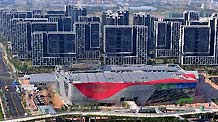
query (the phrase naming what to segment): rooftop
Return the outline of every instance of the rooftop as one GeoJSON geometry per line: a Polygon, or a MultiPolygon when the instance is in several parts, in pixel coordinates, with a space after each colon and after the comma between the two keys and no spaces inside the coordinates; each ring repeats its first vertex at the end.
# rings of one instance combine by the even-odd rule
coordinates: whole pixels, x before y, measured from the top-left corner
{"type": "MultiPolygon", "coordinates": [[[[62,72],[60,71],[59,73],[67,78],[69,82],[79,83],[82,82],[130,82],[134,81],[135,82],[144,82],[153,80],[157,80],[171,78],[180,78],[185,77],[181,74],[186,74],[186,71],[185,71],[178,66],[176,65],[159,65],[155,66],[143,65],[121,66],[113,66],[105,65],[107,66],[102,66],[99,70],[86,71],[81,72],[83,71],[74,72],[76,71],[71,72],[71,71],[62,72]]],[[[195,74],[197,79],[197,73],[194,73],[194,76],[195,74]]]]}
{"type": "Polygon", "coordinates": [[[52,106],[46,105],[41,105],[43,106],[38,106],[40,110],[42,113],[43,114],[56,114],[56,112],[52,106]]]}
{"type": "Polygon", "coordinates": [[[55,74],[49,73],[43,73],[41,74],[31,74],[30,77],[30,83],[41,82],[52,82],[56,81],[55,74]]]}
{"type": "Polygon", "coordinates": [[[167,72],[145,72],[147,73],[140,71],[136,71],[132,72],[118,72],[120,73],[112,72],[108,72],[90,73],[77,73],[69,74],[69,77],[68,77],[71,82],[128,82],[132,81],[141,82],[154,80],[158,80],[167,78],[176,77],[176,75],[175,73],[167,72]]]}
{"type": "Polygon", "coordinates": [[[177,65],[154,65],[156,66],[150,65],[132,65],[128,66],[122,65],[123,66],[113,65],[105,65],[107,66],[103,66],[102,69],[105,71],[123,71],[121,70],[128,71],[134,71],[138,70],[147,71],[173,71],[175,72],[182,69],[177,65]]]}

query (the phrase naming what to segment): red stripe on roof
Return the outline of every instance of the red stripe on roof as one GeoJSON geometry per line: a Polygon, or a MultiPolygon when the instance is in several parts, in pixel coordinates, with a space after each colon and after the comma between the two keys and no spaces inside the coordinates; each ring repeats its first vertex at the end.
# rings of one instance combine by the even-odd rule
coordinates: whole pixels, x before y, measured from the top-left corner
{"type": "Polygon", "coordinates": [[[193,74],[183,74],[183,76],[191,78],[196,79],[196,76],[193,74]]]}
{"type": "Polygon", "coordinates": [[[89,98],[96,100],[103,100],[113,96],[114,95],[120,91],[128,87],[138,85],[152,85],[161,84],[165,84],[176,83],[174,84],[181,83],[197,83],[197,80],[178,79],[174,78],[167,78],[169,79],[156,80],[145,82],[110,82],[97,82],[79,83],[73,83],[74,86],[84,95],[89,98]]]}

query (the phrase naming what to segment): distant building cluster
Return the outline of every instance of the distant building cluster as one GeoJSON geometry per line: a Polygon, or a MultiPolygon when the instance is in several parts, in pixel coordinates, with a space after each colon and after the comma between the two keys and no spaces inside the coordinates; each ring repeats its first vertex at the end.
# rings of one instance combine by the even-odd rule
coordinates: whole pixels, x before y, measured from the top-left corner
{"type": "Polygon", "coordinates": [[[87,16],[87,8],[70,5],[66,5],[64,11],[58,10],[51,10],[47,11],[37,10],[30,11],[2,10],[0,12],[0,31],[3,37],[11,42],[12,52],[14,56],[20,60],[32,60],[33,66],[46,66],[65,65],[76,64],[82,62],[91,62],[93,61],[109,65],[132,64],[147,64],[148,59],[157,58],[173,58],[178,60],[183,65],[218,65],[218,53],[217,40],[218,36],[217,31],[217,23],[218,17],[215,13],[211,17],[205,18],[200,18],[199,12],[193,11],[185,11],[182,18],[158,18],[145,13],[140,12],[133,15],[133,24],[131,24],[130,12],[126,10],[122,10],[112,11],[110,10],[102,12],[102,16],[87,16]]]}

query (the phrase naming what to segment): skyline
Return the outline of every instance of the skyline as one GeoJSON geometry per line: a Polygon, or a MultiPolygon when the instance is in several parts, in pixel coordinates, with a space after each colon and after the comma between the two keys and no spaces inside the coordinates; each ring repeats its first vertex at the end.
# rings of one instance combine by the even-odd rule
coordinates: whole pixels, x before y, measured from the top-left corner
{"type": "Polygon", "coordinates": [[[195,11],[185,11],[182,13],[176,13],[170,17],[161,17],[150,14],[144,12],[140,12],[132,14],[132,10],[124,9],[104,10],[101,12],[101,16],[90,14],[91,10],[85,7],[79,7],[75,5],[66,5],[64,10],[50,10],[46,11],[40,10],[24,11],[3,9],[0,13],[0,24],[2,35],[5,39],[11,42],[10,49],[13,56],[20,61],[30,60],[34,67],[46,66],[65,65],[76,64],[85,61],[89,62],[96,61],[102,64],[110,64],[114,65],[119,64],[147,64],[151,60],[155,60],[159,58],[172,58],[174,59],[173,63],[178,63],[182,65],[193,65],[197,64],[204,65],[217,65],[218,63],[216,50],[218,49],[215,38],[217,38],[216,27],[217,16],[213,12],[195,11]],[[50,32],[63,32],[63,37],[59,37],[60,33],[55,33],[57,38],[57,44],[53,45],[44,36],[50,32]],[[71,40],[66,39],[72,46],[67,47],[67,42],[61,46],[60,42],[65,43],[62,38],[69,38],[65,35],[69,33],[75,34],[71,40]],[[202,37],[200,36],[204,33],[209,33],[202,37]],[[53,51],[57,47],[59,47],[57,51],[53,51]],[[188,44],[188,42],[192,42],[192,44],[188,44]],[[38,34],[34,35],[35,31],[38,34]]]}
{"type": "Polygon", "coordinates": [[[54,122],[69,121],[85,122],[100,121],[130,121],[145,122],[150,121],[165,122],[191,121],[195,120],[200,121],[209,121],[216,120],[218,109],[218,16],[218,1],[210,0],[179,0],[109,0],[67,0],[61,1],[56,0],[52,1],[46,0],[42,1],[38,0],[0,0],[0,97],[0,120],[13,121],[41,120],[54,122]]]}

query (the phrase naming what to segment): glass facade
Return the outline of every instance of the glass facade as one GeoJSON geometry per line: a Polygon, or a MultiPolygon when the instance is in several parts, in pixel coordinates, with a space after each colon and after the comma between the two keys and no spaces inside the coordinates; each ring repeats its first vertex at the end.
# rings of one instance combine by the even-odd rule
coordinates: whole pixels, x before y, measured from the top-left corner
{"type": "Polygon", "coordinates": [[[71,32],[35,32],[32,34],[33,40],[33,65],[36,66],[49,66],[64,65],[68,65],[74,63],[75,63],[75,57],[76,53],[75,52],[76,42],[75,37],[75,33],[71,32]]]}
{"type": "Polygon", "coordinates": [[[17,25],[17,31],[18,29],[17,36],[18,36],[17,41],[17,45],[16,45],[18,49],[18,59],[31,59],[32,57],[32,36],[31,36],[33,32],[44,31],[46,32],[51,31],[57,31],[57,23],[47,22],[37,22],[25,21],[23,22],[19,22],[17,25]]]}
{"type": "Polygon", "coordinates": [[[157,22],[156,25],[156,48],[159,49],[170,49],[171,47],[171,23],[163,22],[157,22]]]}
{"type": "Polygon", "coordinates": [[[147,42],[148,32],[147,27],[143,25],[139,26],[134,26],[118,25],[120,26],[114,25],[108,25],[104,27],[104,48],[105,60],[105,64],[111,65],[130,64],[146,64],[147,60],[147,42]]]}
{"type": "Polygon", "coordinates": [[[133,53],[137,50],[133,50],[133,47],[136,46],[136,38],[133,38],[133,31],[132,27],[121,28],[113,27],[109,27],[105,28],[105,53],[106,51],[107,55],[114,56],[117,54],[124,55],[133,55],[133,53]]]}
{"type": "Polygon", "coordinates": [[[184,54],[190,55],[201,56],[205,56],[209,55],[210,51],[210,28],[208,27],[185,27],[184,30],[184,43],[183,50],[184,54]]]}
{"type": "Polygon", "coordinates": [[[76,22],[75,25],[76,37],[77,47],[76,47],[77,52],[77,56],[78,60],[99,60],[100,56],[100,50],[102,46],[101,45],[101,24],[96,17],[96,19],[93,18],[95,17],[86,17],[88,18],[83,17],[80,22],[76,22]]]}
{"type": "Polygon", "coordinates": [[[157,18],[154,17],[149,15],[149,14],[141,12],[140,13],[136,13],[133,18],[133,25],[143,25],[148,27],[148,44],[147,42],[148,47],[148,51],[147,53],[149,57],[154,57],[154,52],[153,54],[156,45],[155,42],[155,33],[154,22],[157,21],[157,18]]]}
{"type": "MultiPolygon", "coordinates": [[[[47,43],[48,41],[47,45],[48,49],[46,49],[49,55],[50,54],[66,54],[75,53],[75,35],[73,34],[49,34],[47,37],[47,43]]],[[[44,42],[46,40],[45,38],[44,42]]]]}
{"type": "Polygon", "coordinates": [[[31,32],[38,31],[57,31],[57,23],[47,22],[33,22],[35,23],[31,23],[32,28],[31,32]]]}
{"type": "Polygon", "coordinates": [[[72,21],[70,17],[61,17],[63,18],[59,18],[58,21],[58,31],[72,31],[72,21]]]}
{"type": "Polygon", "coordinates": [[[68,16],[72,17],[72,21],[73,23],[78,21],[79,20],[79,16],[86,16],[87,15],[87,11],[86,8],[80,8],[76,6],[71,5],[67,5],[65,8],[66,12],[65,13],[66,16],[68,16]]]}

